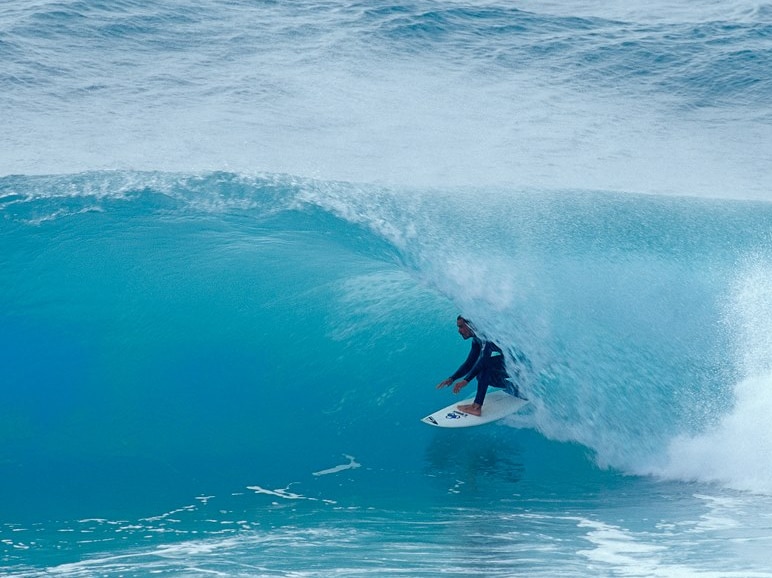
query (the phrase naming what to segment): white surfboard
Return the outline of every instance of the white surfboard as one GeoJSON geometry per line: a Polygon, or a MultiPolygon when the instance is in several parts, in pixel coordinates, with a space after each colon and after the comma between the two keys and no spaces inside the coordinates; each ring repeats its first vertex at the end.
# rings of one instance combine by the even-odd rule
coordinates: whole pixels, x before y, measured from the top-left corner
{"type": "Polygon", "coordinates": [[[528,401],[514,396],[502,390],[497,390],[487,393],[482,409],[482,416],[476,416],[466,413],[458,409],[458,405],[473,404],[474,398],[456,402],[425,417],[421,421],[433,426],[449,428],[471,427],[486,424],[503,418],[517,411],[528,403],[528,401]]]}

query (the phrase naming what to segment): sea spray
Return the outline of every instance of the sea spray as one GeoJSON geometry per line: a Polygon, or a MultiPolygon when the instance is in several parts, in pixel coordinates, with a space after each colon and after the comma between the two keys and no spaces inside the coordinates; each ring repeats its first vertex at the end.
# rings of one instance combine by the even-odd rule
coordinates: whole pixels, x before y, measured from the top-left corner
{"type": "Polygon", "coordinates": [[[733,388],[732,397],[723,408],[716,407],[714,413],[707,417],[705,431],[691,436],[679,436],[672,441],[668,449],[668,464],[655,470],[658,475],[682,479],[712,481],[737,489],[768,494],[772,492],[772,422],[768,419],[772,412],[772,325],[772,266],[767,256],[754,253],[742,260],[738,266],[737,278],[727,299],[725,323],[733,335],[733,346],[723,353],[736,359],[739,376],[733,388]]]}

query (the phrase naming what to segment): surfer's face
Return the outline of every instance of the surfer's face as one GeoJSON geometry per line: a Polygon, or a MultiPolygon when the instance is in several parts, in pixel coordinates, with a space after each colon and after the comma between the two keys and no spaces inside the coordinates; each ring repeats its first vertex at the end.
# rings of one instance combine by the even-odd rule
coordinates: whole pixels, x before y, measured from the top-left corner
{"type": "Polygon", "coordinates": [[[473,336],[473,332],[466,322],[461,319],[457,319],[457,325],[459,334],[461,335],[463,339],[468,339],[473,336]]]}

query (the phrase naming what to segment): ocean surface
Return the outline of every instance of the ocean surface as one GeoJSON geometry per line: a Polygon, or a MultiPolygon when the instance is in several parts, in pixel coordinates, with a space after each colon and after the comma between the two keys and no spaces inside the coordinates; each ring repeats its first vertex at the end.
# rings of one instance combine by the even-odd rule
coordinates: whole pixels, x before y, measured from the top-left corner
{"type": "Polygon", "coordinates": [[[459,576],[772,578],[772,3],[749,1],[465,1],[3,0],[0,4],[0,577],[202,577],[459,576]],[[501,346],[531,405],[498,423],[459,431],[427,427],[419,418],[457,399],[434,386],[458,367],[469,350],[454,328],[459,312],[501,346]]]}

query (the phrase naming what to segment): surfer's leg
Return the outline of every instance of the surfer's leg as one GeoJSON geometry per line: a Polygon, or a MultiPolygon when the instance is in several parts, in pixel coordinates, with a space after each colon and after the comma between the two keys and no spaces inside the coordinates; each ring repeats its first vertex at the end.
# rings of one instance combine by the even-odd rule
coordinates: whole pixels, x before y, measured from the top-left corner
{"type": "Polygon", "coordinates": [[[463,412],[471,415],[480,416],[481,414],[481,406],[475,403],[471,404],[465,404],[457,406],[459,410],[463,412]]]}
{"type": "Polygon", "coordinates": [[[480,416],[481,414],[482,407],[488,387],[487,382],[481,379],[481,375],[477,377],[477,392],[473,403],[469,404],[459,405],[457,408],[466,413],[473,415],[480,416]]]}
{"type": "Polygon", "coordinates": [[[482,406],[487,392],[488,386],[487,380],[483,380],[478,378],[477,388],[477,392],[474,401],[474,405],[482,406]]]}
{"type": "Polygon", "coordinates": [[[525,400],[528,399],[521,393],[517,384],[509,377],[501,386],[507,393],[517,398],[525,400]]]}
{"type": "Polygon", "coordinates": [[[503,389],[507,393],[517,398],[526,399],[521,393],[518,385],[514,378],[510,377],[503,368],[500,370],[490,372],[490,376],[487,380],[490,386],[503,389]]]}

